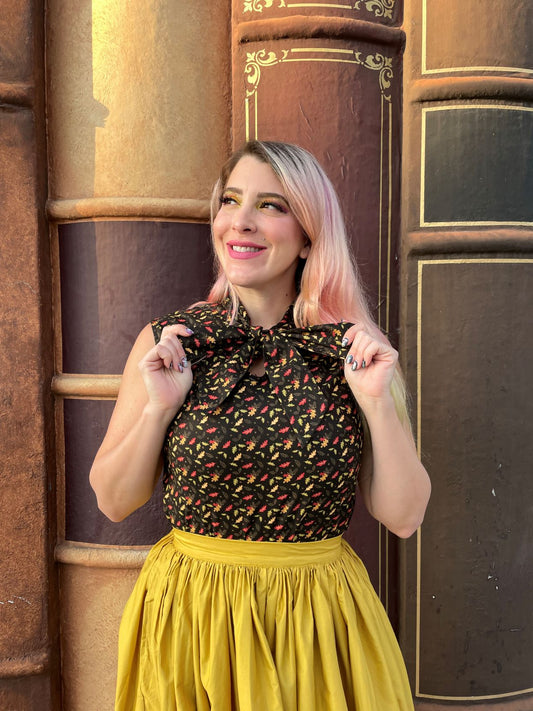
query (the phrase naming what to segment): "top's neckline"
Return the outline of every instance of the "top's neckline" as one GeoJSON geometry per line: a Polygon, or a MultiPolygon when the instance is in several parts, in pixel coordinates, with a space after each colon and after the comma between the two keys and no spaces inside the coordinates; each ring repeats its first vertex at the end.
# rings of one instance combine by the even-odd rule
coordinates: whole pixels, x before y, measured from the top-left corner
{"type": "MultiPolygon", "coordinates": [[[[268,332],[287,325],[294,325],[293,316],[294,304],[290,304],[283,316],[279,321],[268,328],[264,328],[261,326],[253,326],[248,313],[243,304],[239,301],[235,322],[237,324],[239,323],[250,329],[268,332]]],[[[227,296],[225,305],[231,314],[232,305],[231,298],[227,296]]]]}

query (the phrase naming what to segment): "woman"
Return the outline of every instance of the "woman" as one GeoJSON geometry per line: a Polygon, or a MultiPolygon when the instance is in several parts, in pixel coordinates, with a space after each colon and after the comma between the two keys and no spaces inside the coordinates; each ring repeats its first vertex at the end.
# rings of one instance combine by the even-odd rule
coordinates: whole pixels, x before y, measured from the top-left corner
{"type": "Polygon", "coordinates": [[[403,661],[385,613],[358,558],[341,538],[351,518],[357,482],[369,512],[398,536],[409,537],[422,522],[430,491],[428,476],[417,457],[407,418],[396,353],[370,319],[348,248],[335,190],[314,158],[300,147],[271,142],[250,142],[228,160],[215,187],[212,205],[212,233],[219,274],[207,302],[155,321],[141,332],[127,361],[118,399],[107,433],[93,465],[90,478],[101,509],[111,520],[120,521],[150,498],[164,459],[164,505],[173,530],[151,549],[121,623],[116,709],[282,711],[402,711],[413,708],[403,661]]]}

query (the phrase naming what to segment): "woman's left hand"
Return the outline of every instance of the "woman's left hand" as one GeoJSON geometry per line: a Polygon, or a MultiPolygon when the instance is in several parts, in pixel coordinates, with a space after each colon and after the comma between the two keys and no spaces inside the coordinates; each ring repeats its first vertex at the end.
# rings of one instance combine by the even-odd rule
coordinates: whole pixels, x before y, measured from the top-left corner
{"type": "Polygon", "coordinates": [[[366,406],[391,396],[390,387],[398,359],[398,353],[390,344],[384,335],[379,332],[371,332],[362,324],[353,324],[344,335],[344,341],[347,347],[344,369],[346,379],[356,399],[364,411],[366,406]]]}

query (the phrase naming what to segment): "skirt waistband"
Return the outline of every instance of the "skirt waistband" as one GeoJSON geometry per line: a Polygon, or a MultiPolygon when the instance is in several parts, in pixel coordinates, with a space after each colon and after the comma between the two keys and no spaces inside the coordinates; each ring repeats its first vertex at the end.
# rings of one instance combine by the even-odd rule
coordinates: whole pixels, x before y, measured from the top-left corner
{"type": "Polygon", "coordinates": [[[227,564],[266,567],[300,567],[325,564],[334,562],[341,556],[343,538],[339,536],[324,540],[308,542],[281,542],[237,540],[211,537],[173,529],[171,533],[175,549],[186,556],[207,562],[227,564]]]}

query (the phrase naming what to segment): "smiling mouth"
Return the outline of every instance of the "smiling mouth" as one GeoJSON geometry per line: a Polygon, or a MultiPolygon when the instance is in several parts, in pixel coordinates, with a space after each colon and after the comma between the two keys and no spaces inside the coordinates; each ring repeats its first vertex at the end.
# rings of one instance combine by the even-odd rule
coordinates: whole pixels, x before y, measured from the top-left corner
{"type": "Polygon", "coordinates": [[[263,248],[257,247],[245,246],[235,245],[231,245],[231,248],[235,251],[240,253],[249,252],[257,252],[262,251],[263,248]]]}

